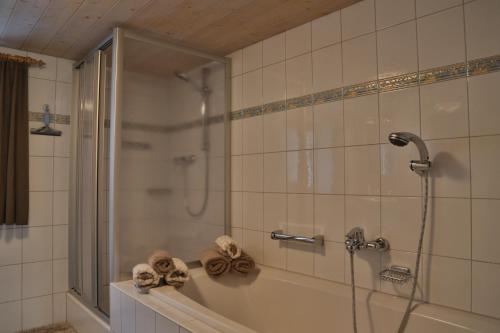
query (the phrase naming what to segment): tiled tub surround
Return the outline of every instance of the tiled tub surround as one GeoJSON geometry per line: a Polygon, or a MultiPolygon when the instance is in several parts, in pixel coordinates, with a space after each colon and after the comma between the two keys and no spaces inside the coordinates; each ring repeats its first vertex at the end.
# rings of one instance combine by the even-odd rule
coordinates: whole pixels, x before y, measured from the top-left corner
{"type": "Polygon", "coordinates": [[[260,264],[349,284],[349,265],[343,243],[345,232],[358,225],[364,228],[368,238],[383,236],[391,242],[391,250],[388,254],[358,253],[355,260],[356,282],[359,286],[392,294],[408,295],[410,285],[398,287],[378,279],[379,271],[392,263],[414,268],[422,198],[422,180],[408,169],[408,161],[419,156],[414,146],[399,148],[388,144],[387,135],[393,131],[409,131],[420,135],[426,142],[432,158],[430,210],[418,296],[432,303],[500,318],[500,253],[494,245],[500,232],[497,221],[500,210],[500,182],[497,174],[500,169],[500,72],[495,72],[498,68],[500,17],[500,2],[493,0],[462,1],[366,0],[233,53],[232,86],[232,220],[233,234],[260,264]],[[326,236],[326,246],[320,249],[272,241],[269,234],[274,229],[283,229],[291,233],[310,235],[321,233],[326,236]],[[387,78],[403,78],[395,81],[387,78]]]}
{"type": "MultiPolygon", "coordinates": [[[[223,333],[286,333],[319,332],[352,332],[350,286],[263,266],[258,269],[245,277],[233,274],[228,274],[217,279],[210,278],[202,267],[191,270],[191,279],[180,290],[169,286],[152,289],[149,295],[139,294],[134,288],[131,280],[113,284],[111,288],[111,328],[113,333],[173,333],[184,332],[181,326],[194,333],[218,332],[223,333]],[[302,314],[297,317],[290,314],[302,314]]],[[[412,314],[406,333],[429,332],[495,332],[500,330],[500,320],[435,305],[424,305],[418,307],[412,314]]],[[[396,332],[406,301],[383,293],[373,293],[369,290],[362,289],[357,293],[357,306],[359,322],[359,330],[363,332],[396,332]]]]}
{"type": "MultiPolygon", "coordinates": [[[[30,214],[29,225],[20,227],[0,225],[0,315],[1,331],[9,333],[64,321],[66,320],[66,303],[68,255],[68,200],[70,141],[70,127],[68,123],[71,107],[72,85],[72,61],[36,54],[27,54],[33,57],[44,61],[47,65],[42,68],[29,68],[29,102],[30,120],[36,120],[37,114],[41,112],[43,104],[49,104],[50,111],[56,117],[56,123],[52,125],[63,132],[61,137],[53,137],[37,135],[30,135],[30,214]]],[[[23,55],[27,55],[22,51],[0,48],[0,52],[23,55]]],[[[40,121],[30,121],[29,126],[35,128],[42,126],[40,121]]]]}

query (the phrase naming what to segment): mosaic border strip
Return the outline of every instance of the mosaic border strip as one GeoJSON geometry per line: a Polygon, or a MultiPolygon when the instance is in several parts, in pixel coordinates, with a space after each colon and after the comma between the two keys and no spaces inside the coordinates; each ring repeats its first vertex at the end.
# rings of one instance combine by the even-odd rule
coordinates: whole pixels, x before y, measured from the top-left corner
{"type": "Polygon", "coordinates": [[[500,55],[496,55],[489,57],[476,59],[466,62],[433,68],[419,72],[415,72],[362,83],[338,88],[298,97],[287,100],[284,100],[231,112],[231,120],[236,120],[270,113],[277,112],[326,103],[383,92],[387,92],[450,80],[495,72],[500,70],[500,55]]]}
{"type": "MultiPolygon", "coordinates": [[[[69,115],[54,114],[50,114],[50,122],[52,123],[69,125],[71,116],[69,115]]],[[[30,121],[37,122],[43,122],[43,118],[44,114],[43,112],[32,112],[30,111],[28,116],[28,120],[30,121]]]]}

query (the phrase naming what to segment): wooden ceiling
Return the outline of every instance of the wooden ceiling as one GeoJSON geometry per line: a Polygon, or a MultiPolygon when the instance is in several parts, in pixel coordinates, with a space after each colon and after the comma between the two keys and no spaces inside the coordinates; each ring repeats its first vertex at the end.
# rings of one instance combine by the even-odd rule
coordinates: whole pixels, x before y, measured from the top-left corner
{"type": "Polygon", "coordinates": [[[233,51],[354,3],[360,0],[0,0],[0,45],[15,48],[72,59],[80,59],[111,33],[113,27],[120,26],[149,31],[162,35],[167,40],[217,55],[225,55],[233,51]]]}

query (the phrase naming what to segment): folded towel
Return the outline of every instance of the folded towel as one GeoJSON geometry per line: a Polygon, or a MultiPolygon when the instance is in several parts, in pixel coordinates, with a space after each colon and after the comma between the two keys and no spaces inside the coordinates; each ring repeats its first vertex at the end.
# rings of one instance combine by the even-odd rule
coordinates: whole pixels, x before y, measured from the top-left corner
{"type": "Polygon", "coordinates": [[[175,287],[178,288],[183,286],[185,282],[189,280],[189,272],[188,268],[184,262],[181,259],[177,258],[173,258],[174,269],[165,275],[165,279],[167,284],[175,287]]]}
{"type": "Polygon", "coordinates": [[[174,267],[173,261],[172,258],[168,252],[163,250],[156,250],[151,255],[148,260],[149,265],[160,275],[164,275],[170,272],[174,267]]]}
{"type": "Polygon", "coordinates": [[[242,251],[240,257],[232,260],[231,265],[231,270],[240,274],[245,275],[247,274],[255,268],[255,263],[252,257],[249,256],[246,252],[242,251]]]}
{"type": "Polygon", "coordinates": [[[216,244],[224,254],[227,254],[230,258],[234,259],[240,257],[241,253],[241,249],[238,245],[234,239],[227,235],[223,235],[218,237],[215,241],[216,244]]]}
{"type": "Polygon", "coordinates": [[[147,293],[150,289],[159,285],[160,277],[156,272],[150,265],[145,263],[137,264],[133,269],[133,278],[134,286],[142,293],[147,293]]]}
{"type": "Polygon", "coordinates": [[[211,248],[207,249],[201,253],[200,260],[208,275],[210,276],[217,277],[222,275],[229,271],[231,265],[230,258],[218,252],[217,250],[211,248]]]}

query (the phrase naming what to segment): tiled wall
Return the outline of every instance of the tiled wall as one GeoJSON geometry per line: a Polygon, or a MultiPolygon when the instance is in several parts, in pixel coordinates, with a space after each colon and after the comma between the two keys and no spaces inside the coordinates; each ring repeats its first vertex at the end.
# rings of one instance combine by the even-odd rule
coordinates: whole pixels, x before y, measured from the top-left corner
{"type": "Polygon", "coordinates": [[[354,225],[363,227],[368,238],[383,236],[391,242],[391,251],[385,254],[362,252],[355,257],[356,283],[360,286],[393,294],[408,295],[409,285],[398,288],[378,279],[378,272],[392,264],[414,267],[420,222],[423,185],[420,177],[408,169],[408,161],[419,156],[413,145],[401,148],[388,144],[387,135],[393,131],[408,131],[418,134],[425,140],[432,159],[430,211],[418,294],[430,302],[500,318],[500,251],[496,243],[500,234],[500,177],[500,72],[494,72],[500,68],[500,2],[496,0],[463,1],[459,0],[366,0],[232,53],[232,224],[234,237],[262,264],[349,284],[349,261],[343,244],[344,236],[354,225]],[[325,234],[325,248],[282,244],[270,239],[270,231],[281,228],[293,234],[325,234]]]}
{"type": "MultiPolygon", "coordinates": [[[[21,227],[0,225],[0,301],[0,320],[2,332],[12,332],[66,320],[66,291],[68,287],[67,269],[68,265],[68,212],[70,124],[58,122],[53,126],[63,132],[61,137],[40,136],[30,135],[30,212],[29,225],[21,227]]],[[[29,112],[42,112],[42,105],[47,103],[53,114],[70,116],[72,85],[72,61],[35,54],[27,54],[35,58],[42,59],[47,65],[43,68],[29,68],[29,112]]],[[[0,48],[0,52],[25,55],[22,51],[0,48]]],[[[40,127],[42,123],[35,121],[30,121],[29,127],[40,127]]]]}

